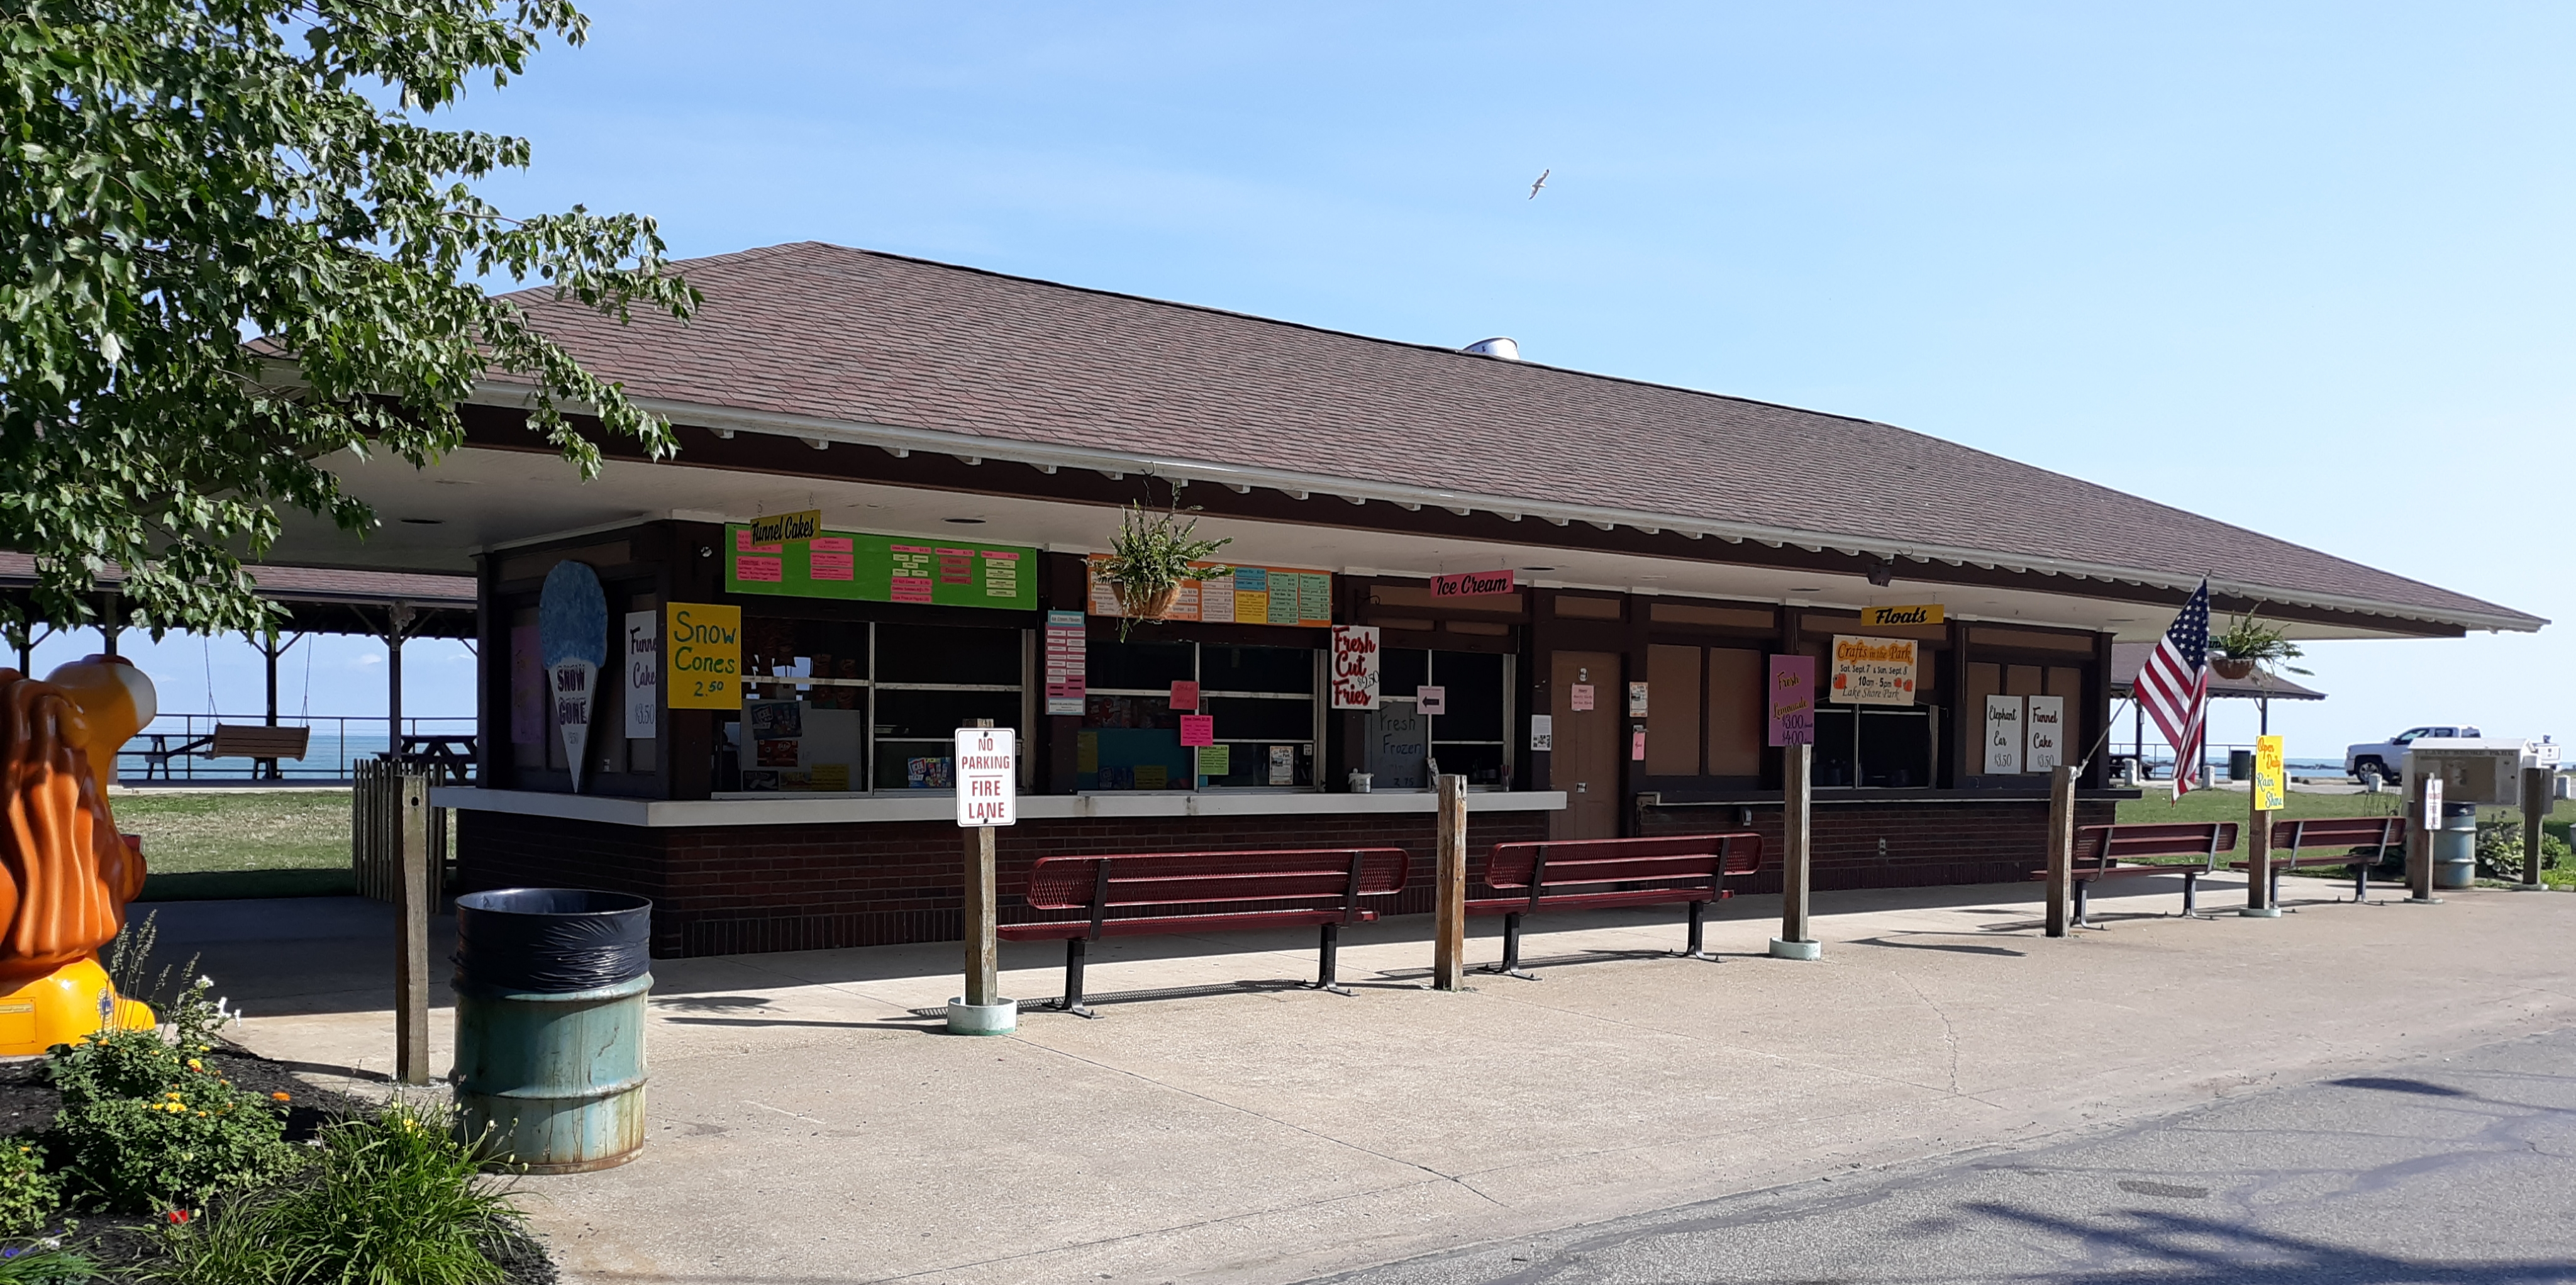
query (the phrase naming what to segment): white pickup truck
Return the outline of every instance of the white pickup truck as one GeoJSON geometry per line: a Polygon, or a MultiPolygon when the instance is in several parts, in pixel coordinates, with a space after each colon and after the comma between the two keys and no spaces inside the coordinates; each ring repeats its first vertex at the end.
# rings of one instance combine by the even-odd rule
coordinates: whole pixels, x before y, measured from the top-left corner
{"type": "Polygon", "coordinates": [[[2345,774],[2365,787],[2383,780],[2393,782],[2401,778],[2407,747],[2418,739],[2430,738],[2479,737],[2482,733],[2475,726],[2455,725],[2435,725],[2412,728],[2380,743],[2355,744],[2348,746],[2344,764],[2345,774]]]}

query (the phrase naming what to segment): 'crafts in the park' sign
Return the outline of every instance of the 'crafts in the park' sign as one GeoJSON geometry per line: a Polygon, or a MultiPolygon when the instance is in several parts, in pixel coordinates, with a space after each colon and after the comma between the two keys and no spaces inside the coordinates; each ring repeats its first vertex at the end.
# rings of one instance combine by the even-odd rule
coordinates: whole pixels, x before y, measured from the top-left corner
{"type": "Polygon", "coordinates": [[[760,541],[749,525],[733,524],[727,527],[726,590],[733,593],[1028,610],[1036,609],[1037,552],[1034,548],[852,532],[820,531],[807,540],[760,541]]]}
{"type": "MultiPolygon", "coordinates": [[[[1163,618],[1167,621],[1325,627],[1331,626],[1331,575],[1326,572],[1232,564],[1231,572],[1205,580],[1180,581],[1178,596],[1163,618]]],[[[1092,555],[1088,560],[1088,612],[1094,616],[1115,617],[1124,615],[1114,583],[1102,574],[1108,555],[1092,555]]]]}
{"type": "Polygon", "coordinates": [[[1833,663],[1829,700],[1839,704],[1892,705],[1911,706],[1915,701],[1917,645],[1914,641],[1836,635],[1833,639],[1833,663]]]}
{"type": "Polygon", "coordinates": [[[741,610],[738,606],[675,602],[667,604],[665,681],[668,693],[666,703],[672,709],[741,709],[741,610]]]}

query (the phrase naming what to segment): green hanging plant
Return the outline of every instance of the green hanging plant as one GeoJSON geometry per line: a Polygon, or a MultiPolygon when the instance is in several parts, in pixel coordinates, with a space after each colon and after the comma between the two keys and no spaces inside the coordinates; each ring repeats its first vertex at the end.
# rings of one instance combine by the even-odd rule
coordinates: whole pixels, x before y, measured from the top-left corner
{"type": "Polygon", "coordinates": [[[1196,566],[1232,542],[1229,537],[1207,540],[1195,538],[1195,518],[1183,520],[1179,509],[1151,510],[1139,501],[1128,506],[1100,574],[1114,585],[1121,609],[1120,636],[1123,642],[1134,622],[1161,622],[1176,601],[1182,582],[1229,575],[1231,566],[1196,566]]]}
{"type": "Polygon", "coordinates": [[[2228,631],[2211,640],[2211,648],[2227,660],[2239,663],[2236,667],[2221,666],[2222,674],[2235,667],[2229,677],[2242,677],[2256,665],[2268,671],[2275,669],[2306,676],[2312,671],[2283,663],[2303,656],[2302,650],[2284,637],[2281,629],[2250,614],[2234,619],[2228,631]]]}

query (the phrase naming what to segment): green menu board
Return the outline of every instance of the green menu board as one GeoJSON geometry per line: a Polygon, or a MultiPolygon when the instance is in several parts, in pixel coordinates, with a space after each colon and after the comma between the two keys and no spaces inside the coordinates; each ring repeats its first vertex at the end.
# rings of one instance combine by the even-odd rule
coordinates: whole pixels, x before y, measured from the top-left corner
{"type": "Polygon", "coordinates": [[[747,524],[727,526],[726,590],[732,593],[915,603],[948,606],[1034,610],[1036,606],[1037,551],[1033,548],[975,542],[833,531],[825,531],[809,540],[754,545],[747,524]]]}

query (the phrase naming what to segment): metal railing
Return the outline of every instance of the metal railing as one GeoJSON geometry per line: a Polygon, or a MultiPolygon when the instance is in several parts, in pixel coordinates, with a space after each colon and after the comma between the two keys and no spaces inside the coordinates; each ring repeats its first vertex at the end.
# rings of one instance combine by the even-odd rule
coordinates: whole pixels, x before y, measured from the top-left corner
{"type": "MultiPolygon", "coordinates": [[[[184,781],[239,782],[265,777],[265,764],[250,758],[207,759],[202,749],[180,754],[180,747],[213,734],[217,725],[262,725],[266,715],[252,714],[163,714],[125,744],[117,756],[117,776],[124,783],[184,781]]],[[[386,716],[280,716],[279,726],[311,728],[306,753],[301,759],[278,759],[276,779],[288,783],[347,783],[354,779],[356,763],[373,760],[393,748],[386,716]]],[[[477,731],[475,717],[405,717],[402,721],[406,749],[415,754],[441,744],[453,751],[469,746],[477,731]]]]}

